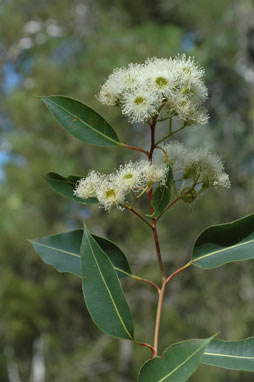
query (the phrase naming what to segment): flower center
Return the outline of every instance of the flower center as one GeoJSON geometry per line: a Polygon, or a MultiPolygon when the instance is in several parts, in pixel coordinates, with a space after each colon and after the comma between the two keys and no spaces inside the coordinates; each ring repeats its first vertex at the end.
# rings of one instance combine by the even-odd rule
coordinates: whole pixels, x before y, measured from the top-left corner
{"type": "Polygon", "coordinates": [[[133,174],[129,173],[128,173],[124,175],[123,179],[132,179],[133,178],[133,174]]]}
{"type": "Polygon", "coordinates": [[[113,200],[117,199],[116,198],[116,194],[114,189],[109,189],[111,190],[107,190],[106,193],[106,198],[113,200]]]}
{"type": "Polygon", "coordinates": [[[157,77],[155,81],[158,86],[162,88],[163,87],[167,85],[168,83],[168,81],[163,77],[157,77]]]}
{"type": "Polygon", "coordinates": [[[181,89],[181,93],[185,95],[187,95],[189,92],[189,90],[187,86],[185,86],[181,89]]]}
{"type": "Polygon", "coordinates": [[[144,103],[145,99],[143,97],[139,96],[135,98],[134,102],[136,105],[140,105],[140,104],[144,103]]]}

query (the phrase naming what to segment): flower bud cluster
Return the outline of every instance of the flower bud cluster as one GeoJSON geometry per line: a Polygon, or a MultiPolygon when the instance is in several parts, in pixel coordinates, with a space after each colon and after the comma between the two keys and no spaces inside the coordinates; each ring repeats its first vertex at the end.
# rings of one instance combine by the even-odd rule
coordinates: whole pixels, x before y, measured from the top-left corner
{"type": "Polygon", "coordinates": [[[84,199],[87,199],[91,197],[96,197],[101,205],[107,210],[111,209],[113,205],[121,208],[126,202],[126,197],[131,191],[136,192],[141,192],[145,189],[150,189],[155,183],[164,184],[166,179],[168,168],[163,162],[159,164],[153,164],[147,160],[143,160],[136,162],[129,162],[124,165],[122,165],[113,173],[106,175],[94,171],[90,171],[87,177],[80,179],[74,191],[74,195],[84,199]]]}
{"type": "MultiPolygon", "coordinates": [[[[228,174],[224,170],[224,165],[221,159],[217,154],[209,152],[207,149],[201,148],[190,150],[182,144],[178,142],[174,142],[163,145],[163,148],[167,155],[174,172],[179,174],[179,178],[183,179],[182,185],[182,189],[185,187],[192,187],[204,190],[210,187],[219,187],[230,188],[230,182],[228,174]]],[[[165,162],[165,156],[160,152],[156,159],[159,164],[163,159],[165,162]]]]}
{"type": "Polygon", "coordinates": [[[148,59],[142,64],[130,64],[125,68],[115,69],[101,88],[98,98],[101,103],[110,106],[119,106],[123,114],[127,116],[130,122],[144,122],[148,121],[156,115],[159,114],[161,118],[169,118],[173,116],[177,116],[184,121],[186,125],[201,124],[207,123],[208,117],[204,104],[207,97],[207,89],[203,80],[204,70],[195,63],[193,58],[183,55],[173,58],[154,58],[148,59]]]}

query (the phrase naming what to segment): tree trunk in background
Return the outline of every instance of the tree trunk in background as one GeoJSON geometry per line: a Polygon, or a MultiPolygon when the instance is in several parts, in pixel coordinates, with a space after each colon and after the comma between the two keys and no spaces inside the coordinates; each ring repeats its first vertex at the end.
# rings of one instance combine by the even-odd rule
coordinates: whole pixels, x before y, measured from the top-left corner
{"type": "Polygon", "coordinates": [[[130,341],[120,341],[119,358],[119,375],[118,382],[131,382],[132,380],[131,376],[133,353],[133,343],[130,341]]]}
{"type": "Polygon", "coordinates": [[[33,355],[32,360],[31,371],[30,382],[45,382],[46,367],[45,366],[44,348],[45,342],[43,335],[41,335],[41,336],[35,339],[33,343],[33,355]]]}
{"type": "Polygon", "coordinates": [[[21,380],[19,375],[19,371],[17,362],[15,360],[15,354],[14,350],[11,346],[7,346],[4,351],[6,358],[7,370],[9,382],[21,382],[21,380]]]}

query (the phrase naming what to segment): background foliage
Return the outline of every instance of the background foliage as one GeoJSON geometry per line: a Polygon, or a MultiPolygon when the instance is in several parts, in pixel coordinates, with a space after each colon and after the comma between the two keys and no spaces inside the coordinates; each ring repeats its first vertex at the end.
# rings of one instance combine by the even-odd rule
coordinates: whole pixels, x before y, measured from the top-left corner
{"type": "MultiPolygon", "coordinates": [[[[78,228],[85,217],[92,232],[117,242],[128,256],[133,272],[155,280],[160,277],[155,261],[152,239],[149,231],[125,212],[113,211],[109,214],[95,207],[82,207],[73,201],[63,199],[52,191],[41,176],[50,171],[66,176],[72,174],[85,175],[90,168],[107,172],[131,157],[132,153],[119,149],[96,148],[84,145],[58,127],[37,96],[53,94],[62,94],[80,99],[97,110],[110,122],[124,142],[147,144],[148,137],[140,125],[129,126],[117,109],[109,109],[99,104],[95,97],[105,77],[116,67],[143,60],[149,56],[169,56],[184,52],[196,56],[198,62],[206,68],[206,80],[210,95],[208,105],[211,117],[208,126],[192,128],[181,134],[181,139],[190,146],[207,145],[224,157],[233,187],[228,191],[212,191],[192,206],[180,205],[162,219],[159,227],[164,259],[168,270],[174,270],[190,257],[194,237],[206,226],[233,220],[252,212],[254,197],[253,187],[254,63],[254,5],[252,0],[232,1],[184,0],[130,1],[113,0],[83,1],[55,0],[8,0],[0,2],[0,76],[1,80],[0,127],[0,200],[1,204],[0,249],[0,381],[28,381],[31,377],[31,382],[86,381],[133,381],[140,364],[150,356],[146,349],[135,348],[127,341],[117,341],[99,333],[88,316],[83,303],[80,280],[69,275],[61,275],[43,263],[25,239],[78,228]],[[42,372],[38,375],[38,365],[42,365],[42,372]]],[[[254,335],[253,301],[254,297],[254,268],[251,262],[234,264],[208,271],[192,269],[174,280],[166,297],[162,321],[161,350],[173,342],[190,338],[207,337],[219,330],[222,339],[239,339],[254,335]]],[[[137,286],[133,280],[124,280],[123,285],[138,324],[137,331],[139,339],[149,341],[156,308],[155,293],[146,286],[137,286]]],[[[251,373],[231,372],[202,365],[190,381],[252,381],[251,373]]]]}

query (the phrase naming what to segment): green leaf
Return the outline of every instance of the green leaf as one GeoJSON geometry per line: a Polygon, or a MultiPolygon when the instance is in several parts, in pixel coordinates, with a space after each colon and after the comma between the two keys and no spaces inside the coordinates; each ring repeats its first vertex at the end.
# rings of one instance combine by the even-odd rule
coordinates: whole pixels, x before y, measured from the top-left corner
{"type": "Polygon", "coordinates": [[[82,230],[76,230],[72,231],[40,238],[41,239],[30,240],[30,242],[43,261],[47,264],[53,265],[59,272],[69,272],[81,277],[80,260],[80,248],[83,232],[82,230]]]}
{"type": "Polygon", "coordinates": [[[84,298],[88,309],[91,316],[96,325],[104,332],[114,337],[133,340],[134,332],[134,326],[130,310],[122,291],[120,283],[112,263],[98,244],[85,227],[80,251],[82,276],[85,278],[82,280],[83,292],[84,298]]]}
{"type": "Polygon", "coordinates": [[[154,211],[152,215],[147,215],[151,218],[157,218],[168,204],[170,200],[171,194],[171,184],[173,179],[173,175],[171,167],[169,167],[169,169],[165,185],[161,186],[158,187],[155,191],[153,195],[152,206],[154,211]]]}
{"type": "Polygon", "coordinates": [[[223,224],[209,227],[202,232],[194,244],[192,262],[197,266],[201,268],[215,268],[230,262],[247,260],[250,259],[254,259],[254,214],[248,216],[227,224],[223,224]]]}
{"type": "Polygon", "coordinates": [[[138,381],[141,382],[186,382],[190,376],[194,373],[198,366],[205,350],[212,338],[201,340],[190,340],[174,344],[168,347],[164,352],[162,358],[158,357],[148,361],[141,368],[138,381]]]}
{"type": "Polygon", "coordinates": [[[82,141],[93,145],[106,146],[119,145],[120,143],[116,134],[112,127],[106,122],[102,116],[86,105],[79,101],[74,99],[62,96],[50,96],[46,97],[41,97],[41,98],[60,125],[72,135],[82,141]]]}
{"type": "Polygon", "coordinates": [[[117,272],[118,277],[121,278],[128,276],[131,272],[128,262],[124,254],[121,250],[116,244],[109,240],[95,235],[92,235],[101,248],[106,254],[108,256],[114,267],[117,272]]]}
{"type": "Polygon", "coordinates": [[[44,177],[47,182],[52,188],[54,191],[61,195],[65,197],[76,201],[83,204],[93,204],[98,203],[98,202],[97,198],[93,198],[83,199],[76,196],[73,193],[78,181],[82,178],[81,177],[75,176],[63,177],[60,175],[56,173],[50,172],[44,177]]]}
{"type": "MultiPolygon", "coordinates": [[[[60,272],[69,272],[81,277],[80,258],[80,248],[83,234],[83,230],[77,230],[54,235],[53,235],[30,241],[34,248],[34,249],[45,263],[52,265],[60,272]]],[[[93,235],[94,238],[109,258],[118,274],[119,278],[125,277],[128,274],[132,274],[126,258],[122,251],[111,241],[104,238],[93,235]]]]}
{"type": "Polygon", "coordinates": [[[226,341],[214,339],[205,351],[201,362],[210,365],[220,367],[227,369],[236,370],[240,370],[254,372],[254,338],[248,338],[248,339],[237,341],[226,341]]]}

